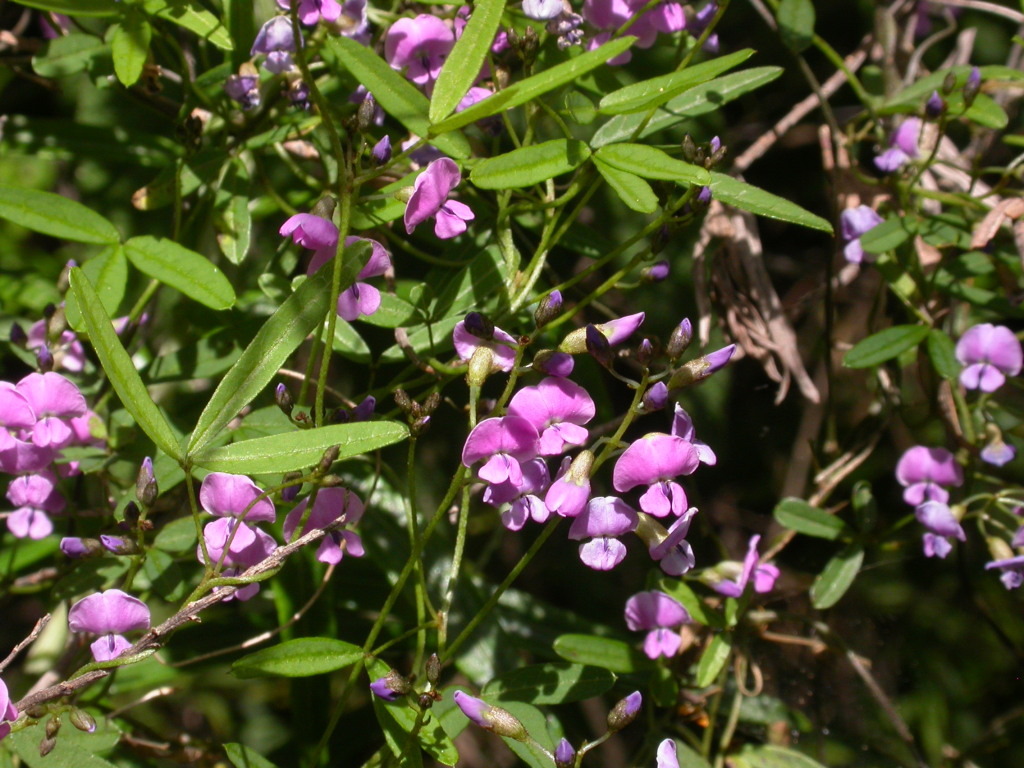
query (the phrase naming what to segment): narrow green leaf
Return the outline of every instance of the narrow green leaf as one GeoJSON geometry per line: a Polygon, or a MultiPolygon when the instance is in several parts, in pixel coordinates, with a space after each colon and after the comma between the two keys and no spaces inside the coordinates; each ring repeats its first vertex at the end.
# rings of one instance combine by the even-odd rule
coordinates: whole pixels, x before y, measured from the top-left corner
{"type": "Polygon", "coordinates": [[[646,657],[639,653],[630,645],[620,640],[580,634],[564,634],[554,640],[553,651],[562,658],[575,663],[603,668],[615,673],[627,674],[651,668],[652,664],[646,657]]]}
{"type": "Polygon", "coordinates": [[[196,301],[216,310],[229,309],[235,302],[234,290],[222,272],[205,257],[169,239],[143,236],[132,238],[125,243],[125,251],[132,264],[143,273],[177,290],[196,301]]]}
{"type": "MultiPolygon", "coordinates": [[[[128,267],[122,246],[118,244],[107,248],[94,257],[84,262],[82,270],[96,290],[104,309],[109,316],[115,317],[124,295],[128,277],[128,267]]],[[[78,306],[74,292],[69,292],[66,298],[65,311],[68,324],[77,331],[85,330],[84,320],[78,306]]]]}
{"type": "Polygon", "coordinates": [[[336,446],[340,448],[339,459],[360,455],[403,440],[408,436],[408,428],[400,422],[381,421],[340,424],[241,441],[225,446],[199,451],[192,457],[195,465],[213,471],[243,474],[284,473],[316,465],[327,449],[336,446]]]}
{"type": "Polygon", "coordinates": [[[959,375],[961,367],[955,356],[955,346],[952,340],[944,333],[937,329],[930,329],[927,338],[927,348],[929,356],[937,373],[944,378],[950,381],[955,381],[959,375]]]}
{"type": "Polygon", "coordinates": [[[55,78],[65,77],[88,69],[96,58],[107,55],[107,47],[103,40],[93,35],[81,34],[70,34],[47,42],[42,52],[32,57],[32,69],[42,77],[55,78]]]}
{"type": "Polygon", "coordinates": [[[290,296],[264,325],[222,380],[199,418],[188,445],[188,453],[193,454],[199,451],[265,387],[292,353],[325,318],[330,296],[330,269],[324,269],[309,278],[290,296]]]}
{"type": "Polygon", "coordinates": [[[595,149],[612,143],[643,138],[657,131],[671,127],[685,120],[720,110],[723,105],[777,79],[784,70],[780,67],[760,67],[729,74],[694,87],[675,97],[658,109],[650,120],[645,123],[646,113],[637,113],[615,116],[601,126],[590,141],[590,146],[595,149]],[[634,136],[638,129],[640,134],[634,136]]]}
{"type": "Polygon", "coordinates": [[[696,687],[701,688],[709,686],[715,681],[728,660],[731,653],[732,642],[731,635],[720,633],[714,636],[711,642],[702,655],[698,665],[696,680],[696,687]]]}
{"type": "Polygon", "coordinates": [[[866,252],[878,255],[893,250],[908,240],[917,230],[917,222],[912,218],[893,216],[874,227],[860,237],[861,246],[866,252]]]}
{"type": "Polygon", "coordinates": [[[461,133],[429,134],[430,128],[428,113],[430,105],[426,97],[417,88],[370,49],[351,38],[343,36],[332,36],[328,40],[325,50],[332,54],[337,65],[345,67],[374,97],[389,116],[399,121],[414,134],[421,137],[432,136],[430,143],[455,159],[465,159],[471,154],[468,142],[461,133]]]}
{"type": "Polygon", "coordinates": [[[814,34],[815,16],[815,10],[811,0],[781,0],[777,14],[777,19],[783,43],[793,51],[799,53],[808,48],[812,43],[814,34]]]}
{"type": "Polygon", "coordinates": [[[250,748],[238,743],[225,743],[224,747],[227,757],[236,768],[277,768],[274,764],[255,751],[250,748]]]}
{"type": "Polygon", "coordinates": [[[99,214],[82,204],[57,194],[32,189],[9,187],[0,187],[0,217],[10,220],[26,228],[55,238],[87,243],[115,244],[120,242],[120,235],[115,226],[99,214]]]}
{"type": "Polygon", "coordinates": [[[405,326],[414,321],[417,315],[416,308],[411,304],[400,297],[389,293],[381,293],[381,303],[376,312],[369,316],[363,316],[359,318],[362,322],[379,327],[390,328],[405,326]]]}
{"type": "Polygon", "coordinates": [[[365,652],[358,646],[329,637],[310,637],[289,640],[242,657],[232,664],[232,673],[238,678],[271,677],[306,677],[322,674],[344,668],[363,659],[365,652]]]}
{"type": "Polygon", "coordinates": [[[590,157],[590,150],[584,142],[571,139],[557,139],[524,147],[479,162],[471,171],[470,180],[478,187],[484,189],[500,189],[523,188],[545,181],[578,168],[590,157]]]}
{"type": "Polygon", "coordinates": [[[551,705],[574,702],[602,694],[611,688],[615,681],[615,675],[605,668],[562,662],[554,662],[523,667],[504,674],[488,682],[481,693],[484,698],[521,701],[537,705],[551,705]]]}
{"type": "Polygon", "coordinates": [[[120,82],[126,86],[134,85],[140,77],[148,56],[152,30],[144,15],[130,7],[119,24],[114,26],[110,41],[115,74],[120,82]]]}
{"type": "Polygon", "coordinates": [[[70,271],[70,286],[76,297],[92,344],[107,376],[122,403],[141,428],[160,449],[173,458],[181,459],[181,452],[178,441],[162,413],[149,394],[127,352],[121,344],[98,295],[81,268],[75,267],[70,271]]]}
{"type": "Polygon", "coordinates": [[[650,185],[637,175],[620,170],[603,162],[599,156],[594,156],[595,166],[601,175],[626,206],[635,211],[647,214],[652,213],[657,209],[659,202],[657,197],[650,185]]]}
{"type": "Polygon", "coordinates": [[[862,545],[850,545],[831,558],[823,570],[816,578],[810,589],[810,595],[812,604],[816,609],[823,610],[831,607],[836,604],[847,591],[852,584],[860,570],[865,554],[862,545]]]}
{"type": "Polygon", "coordinates": [[[862,340],[846,353],[843,359],[843,365],[854,369],[871,367],[897,357],[905,351],[919,345],[928,335],[929,327],[922,325],[898,325],[880,331],[862,340]]]}
{"type": "Polygon", "coordinates": [[[781,525],[804,535],[831,540],[835,540],[846,532],[846,527],[843,521],[821,509],[813,506],[801,499],[791,497],[782,500],[776,506],[773,512],[774,519],[781,525]]]}
{"type": "Polygon", "coordinates": [[[711,172],[712,181],[710,185],[714,196],[719,201],[764,217],[776,219],[823,231],[832,234],[833,230],[832,225],[826,220],[785,199],[754,186],[735,179],[723,173],[711,172]]]}
{"type": "Polygon", "coordinates": [[[479,0],[473,4],[470,18],[437,77],[429,108],[429,119],[433,124],[438,122],[453,112],[477,78],[497,32],[505,6],[505,0],[479,0]]]}
{"type": "Polygon", "coordinates": [[[707,185],[712,181],[711,175],[705,169],[672,157],[660,149],[642,144],[623,143],[601,147],[595,155],[604,163],[622,171],[650,179],[669,180],[682,184],[707,185]]]}
{"type": "Polygon", "coordinates": [[[233,49],[233,43],[228,29],[217,15],[196,5],[196,3],[185,0],[144,0],[142,6],[146,13],[169,21],[191,31],[201,38],[210,42],[221,49],[229,51],[233,49]]]}
{"type": "Polygon", "coordinates": [[[606,43],[597,49],[581,54],[516,83],[456,114],[434,125],[431,135],[442,134],[470,124],[476,121],[515,107],[577,79],[588,72],[601,66],[610,59],[624,52],[635,42],[636,38],[627,36],[606,43]]]}
{"type": "Polygon", "coordinates": [[[683,70],[645,80],[625,86],[604,96],[599,103],[599,111],[605,114],[617,115],[643,111],[657,107],[674,98],[688,89],[710,80],[740,64],[754,54],[754,50],[749,48],[691,66],[683,70]]]}
{"type": "Polygon", "coordinates": [[[252,219],[247,196],[237,195],[230,198],[222,213],[222,218],[217,239],[221,251],[231,263],[237,265],[243,262],[249,251],[252,238],[252,219]]]}
{"type": "Polygon", "coordinates": [[[115,0],[18,0],[18,4],[28,7],[76,16],[104,16],[115,15],[120,10],[115,0]]]}
{"type": "Polygon", "coordinates": [[[761,745],[757,746],[748,744],[744,746],[743,750],[732,759],[735,763],[735,768],[826,768],[823,764],[816,761],[804,754],[788,748],[769,745],[761,745]]]}

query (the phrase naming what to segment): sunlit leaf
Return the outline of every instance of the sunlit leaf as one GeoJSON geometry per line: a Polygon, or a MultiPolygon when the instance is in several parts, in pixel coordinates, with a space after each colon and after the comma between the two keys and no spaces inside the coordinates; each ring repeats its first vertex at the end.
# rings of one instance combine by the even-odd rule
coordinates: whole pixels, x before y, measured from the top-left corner
{"type": "Polygon", "coordinates": [[[584,142],[570,139],[557,139],[514,150],[482,161],[475,165],[469,179],[478,187],[484,189],[496,189],[525,188],[571,171],[583,164],[590,156],[590,150],[584,142]]]}

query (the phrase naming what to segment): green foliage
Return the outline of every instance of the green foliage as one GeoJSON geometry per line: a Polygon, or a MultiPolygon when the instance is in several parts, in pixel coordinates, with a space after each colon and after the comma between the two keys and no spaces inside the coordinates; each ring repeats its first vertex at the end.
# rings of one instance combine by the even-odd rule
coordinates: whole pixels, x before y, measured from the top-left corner
{"type": "Polygon", "coordinates": [[[233,662],[231,671],[239,678],[265,677],[304,677],[323,674],[347,667],[361,660],[364,655],[362,649],[349,643],[327,637],[310,637],[284,641],[280,644],[251,653],[233,662]]]}

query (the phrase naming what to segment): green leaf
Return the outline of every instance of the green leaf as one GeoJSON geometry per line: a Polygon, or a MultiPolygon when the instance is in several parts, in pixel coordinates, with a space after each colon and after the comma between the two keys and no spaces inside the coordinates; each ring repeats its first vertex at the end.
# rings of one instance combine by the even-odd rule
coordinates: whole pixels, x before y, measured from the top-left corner
{"type": "Polygon", "coordinates": [[[837,539],[846,532],[846,526],[843,521],[821,509],[813,506],[801,499],[792,497],[781,500],[776,506],[773,512],[774,519],[781,525],[804,535],[831,540],[837,539]]]}
{"type": "Polygon", "coordinates": [[[53,750],[44,757],[39,754],[39,744],[45,736],[45,727],[42,722],[11,734],[4,741],[3,747],[14,753],[30,768],[116,768],[115,764],[104,758],[115,749],[121,733],[94,709],[91,713],[97,722],[97,730],[91,734],[80,731],[69,723],[66,716],[53,750]]]}
{"type": "Polygon", "coordinates": [[[307,677],[327,673],[346,667],[363,659],[365,652],[358,646],[329,637],[310,637],[289,640],[247,655],[232,663],[232,673],[238,678],[272,677],[307,677]]]}
{"type": "Polygon", "coordinates": [[[94,59],[106,55],[107,47],[103,40],[93,35],[81,34],[71,34],[49,41],[45,46],[43,52],[32,57],[32,68],[41,77],[56,78],[65,77],[85,70],[91,66],[94,59]]]}
{"type": "Polygon", "coordinates": [[[735,768],[825,768],[822,764],[799,752],[787,748],[768,745],[755,746],[747,744],[740,753],[729,759],[735,763],[735,768]]]}
{"type": "Polygon", "coordinates": [[[0,216],[28,229],[59,239],[98,244],[115,244],[120,242],[120,235],[115,226],[99,214],[82,204],[57,194],[32,189],[9,187],[0,187],[0,216]]]}
{"type": "Polygon", "coordinates": [[[495,94],[484,99],[463,111],[433,125],[432,135],[443,133],[468,125],[479,120],[523,104],[561,86],[571,82],[624,52],[635,42],[636,38],[627,36],[606,43],[597,49],[584,53],[511,85],[495,94]]]}
{"type": "Polygon", "coordinates": [[[225,743],[224,747],[227,757],[236,768],[277,768],[274,764],[255,751],[250,748],[238,743],[225,743]]]}
{"type": "Polygon", "coordinates": [[[749,48],[688,67],[684,70],[652,78],[628,85],[604,96],[599,103],[599,112],[614,115],[645,111],[657,107],[693,87],[710,80],[738,65],[753,55],[754,50],[749,48]]]}
{"type": "Polygon", "coordinates": [[[478,77],[482,66],[493,42],[505,7],[505,0],[479,0],[472,5],[472,13],[461,35],[452,49],[435,83],[429,109],[429,121],[435,124],[452,113],[478,77]]]}
{"type": "Polygon", "coordinates": [[[622,641],[590,635],[574,634],[564,634],[554,640],[553,649],[558,656],[575,663],[603,668],[615,673],[627,674],[653,667],[652,663],[628,644],[622,641]]]}
{"type": "Polygon", "coordinates": [[[858,574],[862,565],[865,553],[863,547],[859,545],[850,545],[831,558],[823,570],[816,578],[810,589],[810,595],[812,604],[816,609],[823,610],[831,607],[837,603],[850,587],[858,574]]]}
{"type": "Polygon", "coordinates": [[[233,50],[233,44],[229,31],[218,16],[208,10],[197,8],[195,3],[184,0],[144,0],[142,6],[146,13],[171,22],[191,31],[201,38],[224,50],[233,50]]]}
{"type": "Polygon", "coordinates": [[[737,180],[725,174],[711,171],[712,181],[710,185],[715,199],[732,206],[763,216],[793,223],[833,234],[832,225],[824,219],[791,202],[752,185],[737,180]]]}
{"type": "Polygon", "coordinates": [[[292,353],[325,318],[330,296],[330,269],[323,269],[303,282],[261,328],[252,341],[222,380],[199,418],[188,445],[188,454],[197,453],[214,438],[218,432],[261,392],[292,353]]]}
{"type": "Polygon", "coordinates": [[[339,424],[240,441],[224,446],[201,450],[192,456],[195,465],[214,471],[243,474],[284,473],[316,465],[327,449],[336,446],[340,447],[339,460],[359,455],[404,440],[408,435],[408,428],[403,423],[392,421],[339,424]]]}
{"type": "Polygon", "coordinates": [[[221,251],[231,263],[237,265],[243,262],[250,248],[252,237],[252,218],[247,197],[239,195],[230,198],[222,213],[217,240],[221,251]]]}
{"type": "Polygon", "coordinates": [[[169,239],[142,236],[129,239],[124,246],[128,258],[137,269],[152,278],[177,290],[196,301],[216,310],[229,309],[235,302],[235,293],[230,283],[220,270],[205,257],[169,239]]]}
{"type": "Polygon", "coordinates": [[[328,39],[325,50],[333,55],[334,61],[348,70],[358,82],[365,86],[389,116],[399,121],[414,134],[421,137],[431,136],[431,144],[456,159],[466,159],[471,153],[468,142],[461,133],[452,133],[442,136],[430,135],[430,122],[427,115],[430,105],[426,97],[410,82],[367,47],[351,38],[343,36],[334,36],[328,39]]]}
{"type": "Polygon", "coordinates": [[[470,179],[480,189],[500,189],[525,188],[548,180],[578,168],[590,157],[590,150],[584,142],[572,139],[557,139],[517,149],[480,162],[471,170],[470,179]]]}
{"type": "Polygon", "coordinates": [[[880,331],[862,340],[846,353],[843,359],[843,366],[856,369],[871,367],[897,357],[905,351],[917,347],[928,335],[929,327],[922,325],[898,325],[880,331]]]}
{"type": "Polygon", "coordinates": [[[172,458],[181,459],[181,452],[176,437],[162,413],[149,394],[139,375],[131,358],[122,345],[103,306],[100,298],[81,268],[75,267],[70,271],[70,286],[82,311],[85,327],[102,366],[110,382],[122,403],[142,429],[158,447],[172,458]]]}
{"type": "Polygon", "coordinates": [[[163,551],[173,553],[179,553],[192,550],[197,542],[197,534],[194,518],[190,515],[166,523],[162,523],[153,541],[153,547],[163,551]]]}
{"type": "Polygon", "coordinates": [[[709,608],[685,581],[675,578],[662,577],[657,584],[657,589],[671,596],[683,605],[694,620],[699,623],[712,628],[719,629],[724,628],[725,624],[722,616],[716,611],[709,608]]]}
{"type": "MultiPolygon", "coordinates": [[[[128,277],[128,267],[122,246],[118,244],[105,249],[94,257],[84,262],[81,269],[89,279],[100,298],[102,306],[109,316],[116,316],[118,309],[123,298],[128,277]]],[[[85,330],[84,321],[74,293],[70,292],[66,295],[65,310],[68,324],[77,331],[85,330]]]]}
{"type": "Polygon", "coordinates": [[[715,681],[728,660],[731,653],[732,642],[731,635],[720,633],[715,635],[702,655],[698,665],[696,680],[696,687],[701,688],[709,686],[715,681]]]}
{"type": "Polygon", "coordinates": [[[782,0],[777,11],[777,19],[780,31],[780,36],[784,44],[796,53],[800,53],[812,44],[814,34],[815,16],[815,10],[811,0],[782,0]]]}
{"type": "Polygon", "coordinates": [[[694,87],[671,100],[657,110],[652,118],[645,123],[646,113],[637,113],[615,116],[599,128],[590,142],[590,146],[595,149],[612,143],[643,138],[657,131],[671,127],[682,121],[719,110],[723,105],[778,78],[784,70],[780,67],[760,67],[729,74],[694,87]]]}
{"type": "Polygon", "coordinates": [[[102,16],[115,15],[120,10],[115,0],[18,0],[18,4],[28,7],[76,16],[102,16]]]}
{"type": "Polygon", "coordinates": [[[959,375],[961,367],[955,356],[955,346],[952,340],[942,331],[933,328],[929,330],[927,338],[927,348],[929,356],[936,371],[940,376],[950,381],[955,381],[959,375]]]}
{"type": "Polygon", "coordinates": [[[681,184],[707,185],[712,182],[711,176],[705,169],[672,157],[663,151],[647,145],[628,143],[621,143],[599,148],[596,155],[602,162],[621,171],[634,174],[644,178],[674,181],[681,184]]]}
{"type": "Polygon", "coordinates": [[[594,161],[598,171],[624,204],[632,210],[646,214],[653,213],[658,207],[658,198],[649,184],[637,175],[620,170],[605,163],[599,156],[595,156],[594,161]]]}
{"type": "Polygon", "coordinates": [[[134,85],[140,77],[149,54],[149,49],[152,31],[150,25],[142,14],[129,7],[120,24],[114,26],[110,41],[115,74],[120,82],[126,86],[134,85]]]}
{"type": "Polygon", "coordinates": [[[523,667],[504,674],[488,682],[481,694],[484,699],[513,700],[522,701],[537,705],[550,705],[574,702],[602,694],[611,688],[616,678],[608,669],[564,662],[554,662],[523,667]]]}
{"type": "Polygon", "coordinates": [[[867,252],[878,255],[893,250],[906,241],[917,231],[916,220],[905,217],[894,216],[877,225],[860,237],[861,246],[867,252]]]}
{"type": "Polygon", "coordinates": [[[416,317],[416,308],[411,304],[400,297],[389,293],[381,293],[381,303],[376,312],[369,316],[360,316],[360,320],[374,326],[388,328],[394,328],[407,325],[416,317]]]}

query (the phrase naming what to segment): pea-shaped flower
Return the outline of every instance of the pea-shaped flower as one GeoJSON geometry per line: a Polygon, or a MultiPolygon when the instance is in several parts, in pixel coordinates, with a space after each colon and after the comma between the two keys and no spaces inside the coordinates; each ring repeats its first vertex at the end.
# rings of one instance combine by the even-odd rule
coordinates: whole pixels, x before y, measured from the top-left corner
{"type": "Polygon", "coordinates": [[[150,611],[143,602],[118,589],[110,589],[87,597],[77,602],[69,611],[68,622],[70,630],[76,632],[88,632],[101,636],[90,645],[94,661],[105,661],[116,658],[131,647],[131,643],[121,634],[128,631],[149,629],[150,623],[150,611]]]}
{"type": "Polygon", "coordinates": [[[905,489],[903,496],[905,502],[916,507],[926,501],[935,501],[946,503],[950,498],[945,486],[960,486],[963,482],[963,472],[952,454],[946,449],[937,447],[915,446],[906,451],[901,457],[896,468],[896,478],[905,489]]]}
{"type": "Polygon", "coordinates": [[[18,719],[20,713],[11,700],[6,684],[0,679],[0,721],[0,739],[5,738],[10,732],[11,728],[10,723],[18,719]]]}
{"type": "Polygon", "coordinates": [[[1003,385],[1007,376],[1015,376],[1019,374],[1024,364],[1024,353],[1020,342],[1008,327],[984,323],[975,326],[966,331],[956,345],[956,356],[959,362],[966,366],[959,376],[960,383],[967,389],[976,389],[985,392],[993,392],[1003,385]]]}
{"type": "Polygon", "coordinates": [[[681,638],[676,628],[691,621],[688,611],[676,600],[666,593],[658,591],[645,591],[632,596],[626,603],[625,614],[626,623],[631,631],[648,631],[644,644],[645,653],[651,660],[661,656],[672,657],[677,653],[681,645],[681,638]]]}

